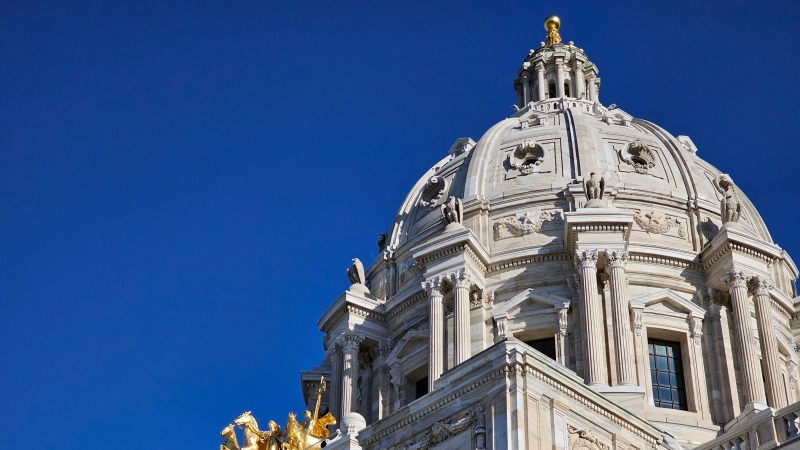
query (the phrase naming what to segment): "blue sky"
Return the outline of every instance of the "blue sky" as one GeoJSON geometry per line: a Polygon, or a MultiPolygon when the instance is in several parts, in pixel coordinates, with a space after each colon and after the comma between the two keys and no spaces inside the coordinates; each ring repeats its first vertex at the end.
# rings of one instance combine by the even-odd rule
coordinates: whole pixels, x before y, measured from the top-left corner
{"type": "Polygon", "coordinates": [[[515,98],[511,83],[524,56],[544,38],[542,19],[553,12],[562,16],[562,37],[583,48],[602,72],[601,100],[695,140],[700,156],[729,174],[759,209],[776,242],[800,262],[800,247],[794,231],[800,221],[796,182],[800,159],[800,128],[797,124],[800,8],[796,2],[543,2],[70,2],[11,1],[0,3],[0,345],[0,441],[61,450],[100,445],[121,449],[160,448],[217,448],[219,430],[247,409],[260,420],[284,421],[288,411],[302,412],[298,373],[322,361],[322,336],[314,326],[325,309],[348,285],[345,272],[352,257],[373,260],[377,235],[388,228],[408,188],[463,135],[477,139],[493,124],[510,114],[515,98]]]}

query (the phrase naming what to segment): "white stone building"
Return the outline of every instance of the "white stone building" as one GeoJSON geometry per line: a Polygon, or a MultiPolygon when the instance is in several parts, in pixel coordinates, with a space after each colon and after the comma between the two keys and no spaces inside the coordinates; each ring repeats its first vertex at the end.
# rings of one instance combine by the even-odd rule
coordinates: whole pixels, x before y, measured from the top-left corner
{"type": "Polygon", "coordinates": [[[556,21],[551,20],[548,42],[526,56],[514,82],[519,111],[491,127],[478,141],[463,137],[417,181],[401,206],[389,233],[379,240],[381,255],[364,270],[357,261],[348,273],[354,284],[330,305],[317,324],[325,337],[326,358],[318,367],[301,375],[309,410],[320,374],[331,380],[325,406],[338,418],[354,412],[363,416],[366,428],[352,413],[344,417],[343,432],[331,440],[327,448],[402,449],[648,449],[657,447],[709,449],[799,447],[798,333],[796,265],[772,239],[757,210],[729,178],[697,156],[697,149],[688,136],[674,136],[659,126],[600,103],[598,70],[581,48],[560,42],[556,21]]]}

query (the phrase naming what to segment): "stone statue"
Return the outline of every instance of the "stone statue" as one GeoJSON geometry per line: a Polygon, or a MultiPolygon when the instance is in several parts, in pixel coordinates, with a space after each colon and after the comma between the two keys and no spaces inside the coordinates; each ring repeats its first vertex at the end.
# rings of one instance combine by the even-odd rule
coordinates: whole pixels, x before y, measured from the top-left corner
{"type": "Polygon", "coordinates": [[[605,187],[605,181],[603,177],[598,178],[596,173],[592,172],[589,179],[584,181],[585,192],[588,200],[585,206],[587,208],[601,208],[607,206],[603,199],[605,187]]]}
{"type": "Polygon", "coordinates": [[[357,284],[364,285],[365,281],[365,274],[364,267],[362,263],[358,258],[353,258],[353,263],[347,270],[347,274],[348,278],[352,284],[356,285],[357,284]]]}
{"type": "Polygon", "coordinates": [[[379,250],[379,252],[383,252],[385,250],[386,246],[386,242],[388,237],[387,233],[381,233],[378,238],[377,243],[379,250]]]}
{"type": "Polygon", "coordinates": [[[463,208],[462,201],[454,196],[450,196],[445,204],[441,205],[441,212],[444,219],[447,224],[446,230],[450,230],[463,228],[462,221],[463,223],[463,208]]]}
{"type": "Polygon", "coordinates": [[[717,179],[717,183],[719,187],[720,191],[723,195],[723,199],[721,201],[721,214],[723,225],[731,222],[736,223],[740,219],[742,205],[738,197],[734,183],[728,174],[722,174],[717,179]]]}

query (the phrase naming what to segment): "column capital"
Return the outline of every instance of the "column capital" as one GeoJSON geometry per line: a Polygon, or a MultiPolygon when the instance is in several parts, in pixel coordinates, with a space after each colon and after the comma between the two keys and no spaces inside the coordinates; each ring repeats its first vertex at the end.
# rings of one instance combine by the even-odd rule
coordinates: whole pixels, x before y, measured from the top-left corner
{"type": "Polygon", "coordinates": [[[733,271],[726,273],[722,280],[729,288],[742,287],[747,288],[747,284],[751,277],[751,276],[742,271],[738,270],[733,270],[733,271]]]}
{"type": "Polygon", "coordinates": [[[544,69],[544,65],[542,61],[537,61],[534,65],[534,69],[537,71],[543,71],[544,69]]]}
{"type": "Polygon", "coordinates": [[[438,296],[442,296],[442,281],[441,277],[437,277],[421,283],[422,289],[426,291],[428,297],[438,296]]]}
{"type": "Polygon", "coordinates": [[[472,279],[469,273],[463,270],[460,270],[455,272],[450,275],[450,279],[456,289],[468,289],[473,283],[472,279]]]}
{"type": "Polygon", "coordinates": [[[629,252],[626,250],[606,250],[605,255],[606,265],[611,268],[625,268],[629,259],[629,252]]]}
{"type": "Polygon", "coordinates": [[[343,343],[342,343],[344,350],[348,350],[357,349],[361,343],[366,338],[363,334],[352,331],[348,331],[343,334],[343,343]]]}
{"type": "Polygon", "coordinates": [[[332,358],[339,357],[342,355],[342,348],[340,344],[337,339],[337,341],[332,342],[330,346],[328,348],[325,353],[332,358]]]}
{"type": "Polygon", "coordinates": [[[769,295],[769,290],[773,288],[774,284],[770,278],[763,276],[754,276],[749,279],[748,283],[748,287],[751,292],[755,295],[769,295]]]}
{"type": "Polygon", "coordinates": [[[576,251],[575,262],[577,267],[584,268],[595,268],[598,260],[598,254],[596,250],[582,250],[576,251]]]}

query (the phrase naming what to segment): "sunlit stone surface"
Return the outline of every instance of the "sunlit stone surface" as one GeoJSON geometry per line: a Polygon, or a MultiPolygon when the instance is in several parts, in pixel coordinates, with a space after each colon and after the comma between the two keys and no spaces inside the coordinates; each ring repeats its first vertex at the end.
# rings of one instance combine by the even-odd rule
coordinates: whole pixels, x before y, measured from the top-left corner
{"type": "Polygon", "coordinates": [[[514,81],[518,111],[490,128],[478,141],[463,137],[412,186],[387,234],[379,239],[380,256],[364,270],[365,283],[351,275],[352,287],[335,300],[317,323],[325,338],[326,359],[302,376],[304,394],[310,407],[317,380],[323,375],[332,383],[323,408],[346,419],[325,448],[404,449],[489,449],[590,450],[670,448],[736,449],[800,448],[796,337],[800,323],[795,317],[797,268],[788,255],[773,242],[757,210],[729,177],[698,157],[694,142],[600,102],[600,73],[581,47],[561,41],[560,20],[547,19],[547,43],[526,55],[514,81]]]}

